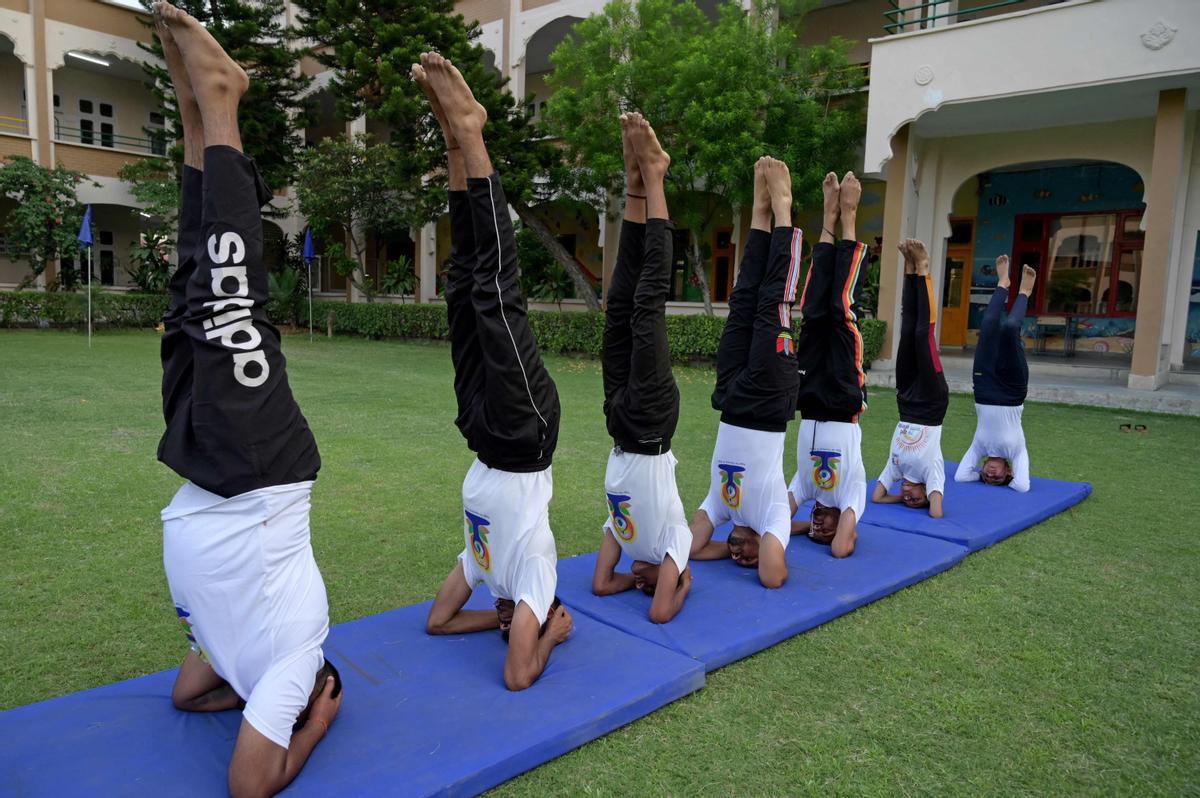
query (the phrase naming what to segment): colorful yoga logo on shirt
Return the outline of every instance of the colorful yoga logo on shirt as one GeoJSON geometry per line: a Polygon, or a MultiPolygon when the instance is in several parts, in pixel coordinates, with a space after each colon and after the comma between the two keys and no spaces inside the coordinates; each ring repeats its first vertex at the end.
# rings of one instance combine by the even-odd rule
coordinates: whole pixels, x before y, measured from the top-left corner
{"type": "Polygon", "coordinates": [[[611,517],[615,534],[626,542],[633,542],[636,537],[636,527],[632,518],[630,507],[630,496],[610,493],[606,493],[609,505],[611,517]]]}
{"type": "Polygon", "coordinates": [[[466,531],[474,558],[480,568],[486,572],[490,572],[490,552],[488,544],[488,537],[490,521],[483,517],[474,514],[468,510],[464,510],[467,526],[466,531]]]}
{"type": "Polygon", "coordinates": [[[917,424],[902,423],[897,426],[896,439],[896,444],[899,449],[909,452],[917,452],[924,448],[928,438],[927,428],[923,425],[917,424]]]}
{"type": "Polygon", "coordinates": [[[813,464],[813,479],[816,486],[823,491],[833,491],[837,485],[840,462],[840,452],[824,450],[811,450],[810,454],[813,464]]]}
{"type": "Polygon", "coordinates": [[[736,510],[740,508],[741,496],[741,486],[745,467],[731,464],[722,464],[717,465],[721,473],[722,497],[726,505],[730,508],[736,510]]]}
{"type": "Polygon", "coordinates": [[[203,662],[208,662],[208,658],[206,654],[195,638],[192,628],[191,615],[189,611],[177,604],[175,608],[179,621],[192,650],[196,652],[203,662]]]}

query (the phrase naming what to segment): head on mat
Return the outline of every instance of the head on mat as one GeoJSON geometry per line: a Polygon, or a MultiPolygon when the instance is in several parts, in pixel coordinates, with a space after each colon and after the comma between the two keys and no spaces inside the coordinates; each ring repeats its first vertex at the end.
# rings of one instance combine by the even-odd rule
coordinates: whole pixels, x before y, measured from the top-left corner
{"type": "Polygon", "coordinates": [[[761,538],[760,534],[752,528],[742,525],[735,525],[731,530],[727,539],[727,543],[730,556],[736,564],[747,568],[757,567],[759,560],[759,554],[761,538]]]}
{"type": "Polygon", "coordinates": [[[980,469],[980,480],[987,484],[997,486],[1006,486],[1013,480],[1013,471],[1010,463],[1006,458],[993,456],[986,458],[980,469]]]}
{"type": "Polygon", "coordinates": [[[930,502],[925,483],[912,482],[906,479],[902,479],[900,494],[902,503],[911,508],[924,508],[929,506],[930,502]]]}
{"type": "Polygon", "coordinates": [[[841,510],[836,507],[830,507],[817,502],[813,507],[810,517],[810,525],[808,535],[812,541],[825,545],[832,544],[837,531],[841,516],[841,510]]]}
{"type": "MultiPolygon", "coordinates": [[[[512,599],[496,599],[495,606],[502,638],[508,643],[513,617],[517,606],[512,599]]],[[[539,638],[545,634],[555,611],[561,606],[561,601],[556,595],[550,607],[547,619],[541,626],[539,633],[539,638]]]]}

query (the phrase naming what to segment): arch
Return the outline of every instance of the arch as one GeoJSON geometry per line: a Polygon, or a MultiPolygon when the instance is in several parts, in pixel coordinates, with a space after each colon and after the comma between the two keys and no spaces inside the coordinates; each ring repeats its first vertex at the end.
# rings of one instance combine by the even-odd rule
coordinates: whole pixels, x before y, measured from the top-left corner
{"type": "Polygon", "coordinates": [[[524,56],[527,74],[545,72],[551,70],[550,54],[571,32],[576,24],[582,21],[581,17],[566,15],[549,20],[536,29],[525,41],[524,56]]]}

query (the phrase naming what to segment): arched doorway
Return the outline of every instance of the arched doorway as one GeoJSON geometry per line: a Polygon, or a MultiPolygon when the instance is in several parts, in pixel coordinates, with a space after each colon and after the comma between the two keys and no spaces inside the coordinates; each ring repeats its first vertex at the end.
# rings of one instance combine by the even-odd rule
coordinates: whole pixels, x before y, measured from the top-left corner
{"type": "MultiPolygon", "coordinates": [[[[1033,351],[1045,353],[1115,355],[1127,358],[1133,346],[1142,247],[1143,181],[1138,173],[1126,165],[1104,161],[1082,160],[1013,164],[981,172],[960,185],[952,200],[943,274],[940,342],[946,346],[973,345],[984,309],[997,282],[996,261],[1002,255],[1010,255],[1015,269],[1026,263],[1038,270],[1039,280],[1030,302],[1023,331],[1033,351]]],[[[1009,304],[1016,296],[1017,280],[1011,282],[1009,304]]]]}

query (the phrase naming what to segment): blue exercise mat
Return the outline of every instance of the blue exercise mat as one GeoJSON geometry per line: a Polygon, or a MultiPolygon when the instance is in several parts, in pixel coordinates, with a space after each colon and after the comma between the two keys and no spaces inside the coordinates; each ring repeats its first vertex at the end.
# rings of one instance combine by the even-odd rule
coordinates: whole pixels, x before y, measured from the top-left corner
{"type": "MultiPolygon", "coordinates": [[[[912,509],[900,504],[877,504],[869,500],[863,515],[871,524],[954,542],[974,551],[990,546],[1081,502],[1091,493],[1092,485],[1084,482],[1070,482],[1033,477],[1029,492],[1020,493],[1007,487],[988,485],[981,482],[959,483],[953,480],[958,463],[947,461],[943,508],[944,516],[940,519],[931,518],[926,510],[912,509]]],[[[899,482],[889,487],[892,493],[899,493],[899,482]]],[[[873,481],[868,487],[868,497],[874,489],[873,481]]]]}
{"type": "MultiPolygon", "coordinates": [[[[859,525],[859,538],[854,555],[840,560],[831,556],[829,547],[818,545],[801,536],[792,537],[787,552],[789,579],[780,590],[762,588],[756,570],[738,566],[730,560],[691,562],[694,584],[679,615],[666,624],[656,626],[647,619],[651,599],[636,589],[601,598],[590,593],[596,554],[592,553],[558,561],[558,593],[569,607],[628,633],[701,661],[708,672],[757,652],[946,569],[963,559],[968,552],[962,546],[934,539],[913,536],[865,523],[859,525]]],[[[623,557],[619,569],[628,570],[631,562],[623,557]]],[[[728,533],[728,525],[715,536],[721,538],[728,533]]]]}
{"type": "MultiPolygon", "coordinates": [[[[424,631],[428,602],[341,624],[331,630],[325,649],[344,677],[346,696],[338,719],[286,794],[320,796],[386,795],[391,796],[466,795],[478,793],[703,687],[704,670],[692,660],[620,632],[576,612],[573,637],[554,650],[547,670],[533,687],[518,694],[506,691],[501,674],[506,648],[497,631],[450,637],[430,637],[424,631]]],[[[209,796],[226,794],[226,772],[240,722],[240,713],[194,714],[174,710],[169,699],[174,669],[0,713],[0,795],[91,796],[209,796]]],[[[471,607],[493,606],[484,589],[472,598],[471,607]]]]}

